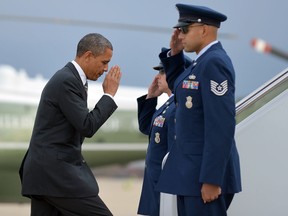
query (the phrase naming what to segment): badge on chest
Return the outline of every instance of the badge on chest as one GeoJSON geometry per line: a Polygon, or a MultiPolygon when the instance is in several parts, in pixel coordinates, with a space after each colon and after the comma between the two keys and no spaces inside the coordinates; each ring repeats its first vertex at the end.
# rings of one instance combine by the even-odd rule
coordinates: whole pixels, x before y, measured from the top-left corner
{"type": "Polygon", "coordinates": [[[193,89],[198,90],[199,84],[199,82],[197,81],[188,80],[184,80],[182,84],[182,88],[189,89],[193,89]]]}
{"type": "Polygon", "coordinates": [[[156,144],[160,143],[160,133],[156,132],[155,135],[154,139],[155,143],[158,143],[156,144]]]}
{"type": "Polygon", "coordinates": [[[182,87],[182,88],[187,89],[191,89],[198,90],[199,84],[199,82],[195,80],[196,78],[197,77],[193,74],[192,74],[188,76],[188,79],[183,80],[182,87]]]}
{"type": "Polygon", "coordinates": [[[165,118],[161,115],[157,117],[156,117],[153,123],[153,126],[162,127],[163,127],[165,120],[165,118]]]}
{"type": "Polygon", "coordinates": [[[187,96],[186,99],[186,100],[185,104],[186,108],[191,109],[193,105],[192,101],[192,97],[191,96],[187,96]]]}

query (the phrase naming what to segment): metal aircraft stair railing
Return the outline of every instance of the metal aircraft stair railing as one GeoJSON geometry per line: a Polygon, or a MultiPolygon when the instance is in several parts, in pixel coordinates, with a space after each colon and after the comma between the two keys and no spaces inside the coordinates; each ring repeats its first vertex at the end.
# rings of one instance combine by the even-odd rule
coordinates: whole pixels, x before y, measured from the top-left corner
{"type": "Polygon", "coordinates": [[[253,216],[257,215],[266,216],[278,216],[287,215],[287,193],[282,193],[283,187],[288,180],[287,164],[288,162],[287,156],[288,148],[288,111],[288,67],[284,70],[236,104],[236,118],[237,124],[235,134],[235,140],[240,155],[241,171],[242,192],[236,195],[232,204],[229,208],[229,215],[238,216],[253,216]]]}
{"type": "Polygon", "coordinates": [[[287,68],[281,72],[273,78],[260,87],[250,94],[241,100],[236,104],[236,118],[237,124],[265,105],[265,104],[269,102],[274,98],[279,95],[283,92],[288,89],[288,68],[287,68]]]}

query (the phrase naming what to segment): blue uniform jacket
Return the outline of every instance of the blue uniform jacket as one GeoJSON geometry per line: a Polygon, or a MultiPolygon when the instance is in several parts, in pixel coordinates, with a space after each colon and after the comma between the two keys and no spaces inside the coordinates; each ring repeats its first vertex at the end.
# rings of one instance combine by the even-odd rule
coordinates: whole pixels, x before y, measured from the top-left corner
{"type": "Polygon", "coordinates": [[[164,157],[171,147],[174,140],[174,121],[175,109],[174,96],[172,96],[156,111],[157,102],[157,98],[146,99],[146,95],[145,95],[137,99],[138,105],[138,114],[139,130],[144,134],[149,136],[149,143],[146,156],[143,183],[141,195],[138,210],[138,214],[148,215],[153,216],[159,216],[160,192],[155,191],[155,187],[157,183],[161,170],[162,161],[164,157]]]}
{"type": "Polygon", "coordinates": [[[168,193],[187,196],[200,196],[202,183],[208,183],[218,185],[222,187],[222,193],[235,193],[241,191],[240,170],[240,165],[239,158],[234,138],[235,128],[235,73],[230,59],[219,42],[212,46],[185,70],[184,65],[184,57],[183,53],[167,58],[167,51],[160,54],[160,58],[164,66],[169,87],[174,91],[176,107],[175,120],[175,142],[170,151],[169,155],[158,182],[157,190],[168,193]]]}

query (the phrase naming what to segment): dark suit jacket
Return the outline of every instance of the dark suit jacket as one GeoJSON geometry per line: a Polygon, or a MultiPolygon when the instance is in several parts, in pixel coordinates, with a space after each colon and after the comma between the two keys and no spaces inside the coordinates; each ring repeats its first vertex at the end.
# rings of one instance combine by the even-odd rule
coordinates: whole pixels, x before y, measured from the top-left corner
{"type": "Polygon", "coordinates": [[[97,183],[90,169],[84,159],[81,153],[81,148],[84,138],[93,136],[101,126],[117,108],[115,102],[108,96],[104,95],[90,112],[87,107],[87,96],[78,72],[72,63],[68,63],[65,67],[58,71],[48,82],[43,90],[40,101],[35,121],[33,132],[28,151],[20,169],[20,176],[22,180],[22,193],[24,196],[37,195],[42,195],[58,197],[84,197],[97,195],[99,191],[97,183]]]}
{"type": "Polygon", "coordinates": [[[155,189],[161,170],[162,160],[173,144],[174,140],[174,121],[175,109],[174,96],[171,96],[160,108],[156,110],[157,102],[157,98],[146,99],[147,94],[137,99],[138,105],[138,118],[139,128],[142,133],[149,136],[149,143],[147,151],[145,163],[145,167],[142,190],[140,198],[138,210],[138,214],[148,215],[152,216],[159,215],[160,197],[160,192],[156,191],[155,189]]]}
{"type": "Polygon", "coordinates": [[[168,158],[159,179],[158,186],[158,190],[169,193],[187,196],[200,196],[202,183],[208,183],[218,185],[222,187],[222,193],[235,193],[241,191],[240,166],[239,158],[234,139],[235,127],[235,73],[230,59],[219,42],[213,45],[203,54],[191,66],[184,70],[184,57],[183,53],[167,58],[167,53],[161,53],[160,56],[165,69],[168,83],[170,88],[174,91],[176,107],[176,111],[175,115],[176,123],[175,127],[176,135],[175,143],[172,147],[168,158]]]}

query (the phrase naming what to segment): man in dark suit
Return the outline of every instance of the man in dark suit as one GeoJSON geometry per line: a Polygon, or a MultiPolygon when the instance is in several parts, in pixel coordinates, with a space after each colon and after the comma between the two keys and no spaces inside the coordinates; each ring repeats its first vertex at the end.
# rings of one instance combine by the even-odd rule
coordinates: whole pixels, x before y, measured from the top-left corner
{"type": "Polygon", "coordinates": [[[46,85],[43,90],[38,108],[29,148],[23,161],[20,170],[20,175],[22,182],[22,195],[31,198],[31,216],[37,216],[41,215],[45,216],[62,215],[68,216],[77,215],[89,216],[96,215],[107,216],[112,214],[98,195],[99,189],[93,174],[84,159],[81,153],[81,147],[85,137],[92,137],[96,132],[117,108],[113,98],[117,91],[120,82],[121,74],[119,66],[112,67],[102,83],[104,94],[95,106],[93,110],[89,111],[87,107],[87,80],[97,80],[103,73],[108,71],[108,64],[112,58],[113,50],[112,44],[106,38],[96,32],[85,36],[78,42],[76,57],[74,61],[70,62],[60,70],[56,72],[46,85]]]}
{"type": "Polygon", "coordinates": [[[172,147],[159,179],[157,187],[160,191],[177,195],[178,216],[225,216],[234,194],[241,191],[240,166],[239,158],[234,138],[235,128],[235,73],[230,59],[217,39],[217,31],[221,23],[227,19],[225,15],[206,7],[200,6],[177,4],[176,6],[179,11],[179,19],[170,42],[171,50],[161,53],[160,57],[165,69],[169,87],[173,90],[176,104],[175,121],[175,143],[172,147]],[[183,50],[187,52],[196,52],[195,62],[185,69],[183,50]]]}

